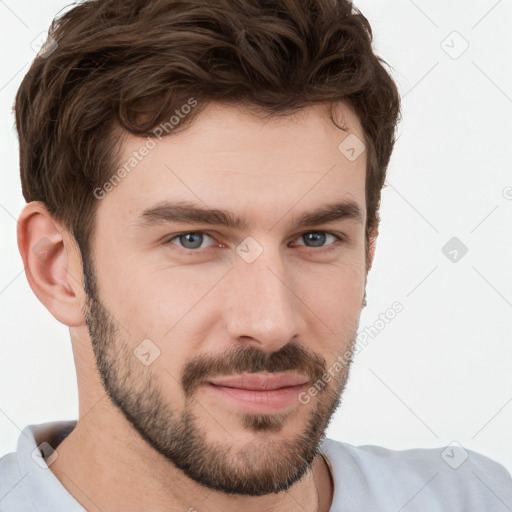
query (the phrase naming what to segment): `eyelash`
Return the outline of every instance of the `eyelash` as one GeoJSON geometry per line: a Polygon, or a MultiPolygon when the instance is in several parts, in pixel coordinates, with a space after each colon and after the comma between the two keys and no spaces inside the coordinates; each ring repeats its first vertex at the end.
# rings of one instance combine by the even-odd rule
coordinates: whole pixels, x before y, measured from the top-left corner
{"type": "MultiPolygon", "coordinates": [[[[320,230],[314,230],[301,233],[295,238],[299,238],[304,235],[312,233],[316,233],[332,235],[336,240],[332,243],[324,247],[314,247],[302,246],[313,252],[318,253],[326,253],[334,249],[334,247],[345,241],[344,237],[336,233],[330,231],[320,230]]],[[[214,233],[210,231],[187,231],[182,233],[174,234],[171,238],[167,238],[164,242],[164,244],[171,244],[173,240],[181,236],[189,234],[204,234],[214,239],[214,233]]],[[[202,251],[211,248],[209,247],[201,249],[189,249],[181,247],[180,248],[187,253],[198,253],[202,251]]]]}

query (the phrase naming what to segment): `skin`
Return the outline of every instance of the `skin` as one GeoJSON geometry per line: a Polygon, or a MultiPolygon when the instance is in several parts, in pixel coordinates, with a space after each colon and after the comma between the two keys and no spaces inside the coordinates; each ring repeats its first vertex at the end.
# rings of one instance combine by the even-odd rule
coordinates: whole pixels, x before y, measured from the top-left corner
{"type": "MultiPolygon", "coordinates": [[[[188,399],[180,379],[187,364],[196,356],[205,361],[230,361],[223,356],[241,350],[248,365],[254,352],[273,354],[296,344],[306,350],[308,362],[317,357],[327,369],[354,343],[365,292],[367,274],[373,260],[377,230],[371,232],[369,258],[365,260],[365,152],[352,162],[339,152],[338,145],[347,135],[332,123],[322,104],[306,108],[290,117],[268,118],[232,105],[211,104],[185,130],[163,138],[149,154],[99,202],[91,256],[100,307],[95,309],[85,293],[81,255],[71,234],[37,202],[28,203],[19,216],[18,242],[30,287],[55,318],[69,327],[77,373],[79,400],[78,426],[57,448],[58,457],[49,467],[70,493],[89,511],[225,511],[296,511],[298,502],[305,511],[329,511],[334,487],[329,469],[321,453],[303,465],[304,472],[284,490],[260,495],[228,494],[199,483],[173,464],[162,447],[148,443],[108,393],[99,373],[111,370],[110,391],[126,394],[125,409],[140,404],[148,410],[136,412],[140,427],[155,435],[178,426],[184,412],[192,413],[194,421],[189,431],[203,434],[205,458],[216,451],[216,459],[204,465],[210,471],[215,461],[240,472],[253,482],[286,455],[286,442],[301,439],[314,412],[320,410],[316,428],[323,433],[338,401],[348,376],[347,366],[305,405],[298,401],[266,417],[275,428],[262,428],[237,405],[199,385],[188,399]],[[137,216],[148,207],[172,198],[195,202],[199,207],[221,208],[248,219],[246,230],[192,223],[168,223],[150,227],[137,225],[137,216]],[[342,200],[353,200],[363,212],[362,222],[346,219],[298,229],[293,220],[302,213],[342,200]],[[161,354],[147,367],[132,355],[143,339],[151,339],[161,354]],[[250,235],[264,250],[252,263],[247,263],[235,250],[250,235]],[[328,234],[322,247],[333,247],[324,254],[301,234],[329,231],[346,237],[341,243],[328,234]],[[176,234],[211,231],[212,235],[204,237],[200,248],[187,251],[176,234]],[[152,411],[174,411],[159,430],[147,420],[152,411]],[[32,249],[44,237],[49,240],[45,257],[40,259],[32,249]],[[112,333],[94,330],[103,311],[112,333]],[[150,400],[149,390],[161,392],[150,400]]],[[[364,140],[363,130],[356,115],[343,103],[338,112],[351,133],[364,140]]],[[[141,146],[145,139],[129,135],[125,136],[120,163],[141,146]]]]}

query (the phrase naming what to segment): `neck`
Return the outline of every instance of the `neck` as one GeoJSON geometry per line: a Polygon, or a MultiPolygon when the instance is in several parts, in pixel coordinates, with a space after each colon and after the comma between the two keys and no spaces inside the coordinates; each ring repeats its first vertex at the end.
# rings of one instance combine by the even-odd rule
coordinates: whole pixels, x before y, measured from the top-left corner
{"type": "Polygon", "coordinates": [[[75,428],[57,448],[59,457],[49,467],[71,495],[89,512],[121,511],[126,512],[149,510],[154,512],[189,511],[229,512],[243,510],[247,512],[266,510],[280,512],[297,510],[297,503],[306,512],[328,512],[332,500],[333,484],[329,468],[321,455],[316,457],[311,467],[302,478],[286,491],[257,497],[225,494],[205,487],[187,477],[163,456],[146,443],[105,396],[88,414],[80,419],[75,428]]]}

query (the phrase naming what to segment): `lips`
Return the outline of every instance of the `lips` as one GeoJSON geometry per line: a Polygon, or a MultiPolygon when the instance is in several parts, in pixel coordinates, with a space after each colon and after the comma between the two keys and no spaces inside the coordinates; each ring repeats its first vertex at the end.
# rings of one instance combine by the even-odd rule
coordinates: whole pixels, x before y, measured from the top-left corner
{"type": "Polygon", "coordinates": [[[287,387],[302,386],[308,383],[309,379],[303,376],[292,374],[286,374],[272,374],[268,375],[262,374],[250,374],[238,376],[224,377],[215,378],[210,380],[210,384],[227,388],[233,388],[250,390],[255,391],[269,391],[276,390],[287,387]]]}
{"type": "Polygon", "coordinates": [[[300,405],[298,398],[299,394],[309,385],[309,379],[304,376],[289,373],[271,374],[258,373],[213,378],[203,386],[204,391],[214,397],[214,404],[226,408],[230,411],[237,410],[247,413],[258,414],[273,414],[286,410],[290,411],[300,405]]]}

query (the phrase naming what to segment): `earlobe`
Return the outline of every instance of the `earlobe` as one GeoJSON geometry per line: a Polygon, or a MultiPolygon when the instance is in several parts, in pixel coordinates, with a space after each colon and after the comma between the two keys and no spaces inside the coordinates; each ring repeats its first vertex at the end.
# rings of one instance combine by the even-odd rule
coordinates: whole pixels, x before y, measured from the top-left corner
{"type": "Polygon", "coordinates": [[[83,291],[80,274],[76,275],[77,264],[80,260],[70,246],[68,234],[46,209],[44,203],[36,200],[26,205],[19,216],[17,230],[18,247],[24,264],[26,276],[30,286],[37,297],[56,319],[67,326],[78,326],[84,323],[81,305],[83,301],[83,291]]]}

